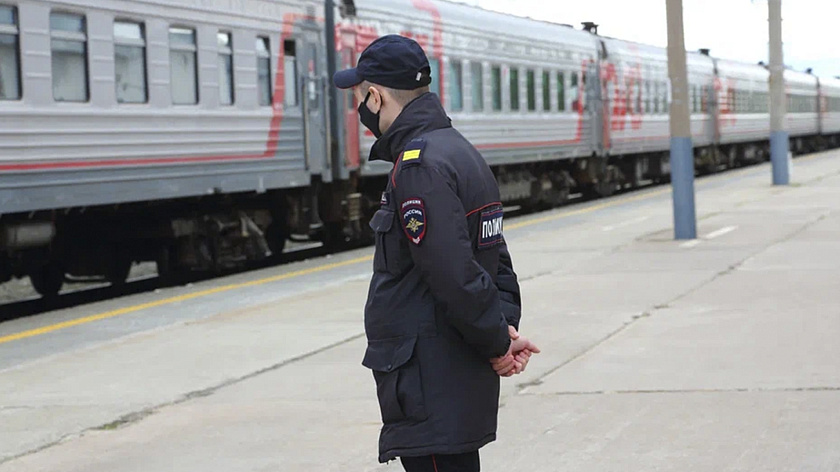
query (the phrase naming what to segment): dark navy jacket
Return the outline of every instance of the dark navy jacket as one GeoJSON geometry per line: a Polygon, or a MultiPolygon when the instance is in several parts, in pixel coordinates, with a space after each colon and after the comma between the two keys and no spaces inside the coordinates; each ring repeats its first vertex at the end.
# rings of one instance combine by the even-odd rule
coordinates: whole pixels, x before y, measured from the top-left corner
{"type": "Polygon", "coordinates": [[[395,162],[379,208],[370,224],[376,235],[374,270],[365,311],[365,328],[369,344],[362,364],[373,370],[384,425],[380,435],[379,460],[383,462],[402,456],[473,452],[495,439],[500,381],[488,359],[506,354],[510,344],[508,325],[518,326],[521,309],[519,287],[502,234],[502,209],[498,187],[492,172],[478,151],[451,125],[436,95],[428,92],[409,103],[385,134],[374,144],[370,159],[395,162]]]}

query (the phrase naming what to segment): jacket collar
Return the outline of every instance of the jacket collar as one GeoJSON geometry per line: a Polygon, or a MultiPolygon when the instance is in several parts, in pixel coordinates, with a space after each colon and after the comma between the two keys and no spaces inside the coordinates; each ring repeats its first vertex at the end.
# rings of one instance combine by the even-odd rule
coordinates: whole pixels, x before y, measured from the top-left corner
{"type": "Polygon", "coordinates": [[[372,146],[369,157],[370,161],[382,160],[394,163],[406,145],[414,138],[424,133],[439,129],[451,127],[451,121],[447,116],[436,94],[428,92],[416,98],[406,106],[388,129],[372,146]]]}

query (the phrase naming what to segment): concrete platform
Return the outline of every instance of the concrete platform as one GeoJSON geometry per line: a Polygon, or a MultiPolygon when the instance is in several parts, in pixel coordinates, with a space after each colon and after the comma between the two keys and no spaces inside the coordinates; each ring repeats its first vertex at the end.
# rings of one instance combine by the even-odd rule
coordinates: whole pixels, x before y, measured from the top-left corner
{"type": "MultiPolygon", "coordinates": [[[[697,199],[701,239],[689,242],[672,241],[670,195],[667,188],[656,188],[509,222],[506,234],[522,284],[525,306],[522,329],[544,349],[524,374],[504,382],[499,441],[483,449],[483,470],[680,471],[840,471],[840,151],[794,160],[794,186],[771,188],[769,166],[753,167],[699,180],[697,199]]],[[[330,258],[111,301],[0,325],[0,340],[21,333],[40,333],[0,343],[0,471],[133,471],[170,470],[397,471],[400,467],[375,463],[379,419],[371,375],[359,364],[364,350],[362,312],[372,251],[365,249],[330,258]],[[110,316],[55,330],[55,323],[102,314],[110,316]]]]}

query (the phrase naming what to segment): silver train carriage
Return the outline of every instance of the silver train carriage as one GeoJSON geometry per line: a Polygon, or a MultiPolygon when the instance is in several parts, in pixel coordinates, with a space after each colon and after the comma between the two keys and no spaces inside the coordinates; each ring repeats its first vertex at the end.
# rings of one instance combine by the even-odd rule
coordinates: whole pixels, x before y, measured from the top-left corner
{"type": "MultiPolygon", "coordinates": [[[[28,275],[39,293],[56,294],[66,277],[102,277],[116,284],[124,282],[133,261],[155,260],[162,275],[194,270],[219,270],[280,252],[289,237],[320,238],[331,244],[366,238],[365,215],[376,203],[389,167],[366,162],[372,136],[359,125],[352,93],[333,90],[329,79],[334,69],[354,65],[360,52],[380,34],[399,33],[415,38],[428,52],[435,80],[432,84],[457,126],[477,147],[495,170],[505,202],[534,208],[563,204],[574,191],[606,196],[618,189],[667,178],[669,97],[666,50],[597,35],[597,26],[589,24],[582,30],[437,0],[338,0],[335,11],[325,12],[321,0],[0,0],[0,281],[28,275]]],[[[698,170],[712,170],[767,158],[769,127],[766,67],[714,59],[707,52],[687,54],[692,102],[692,128],[698,170]]],[[[840,81],[788,72],[788,123],[795,151],[805,151],[836,143],[840,125],[840,81]]]]}
{"type": "Polygon", "coordinates": [[[326,52],[321,2],[293,0],[194,1],[0,0],[0,280],[29,274],[38,292],[52,294],[60,287],[65,275],[105,277],[115,283],[123,283],[133,260],[156,260],[162,273],[189,268],[217,269],[282,250],[295,222],[308,234],[311,225],[322,224],[311,209],[315,191],[347,174],[335,173],[327,145],[326,52]]]}

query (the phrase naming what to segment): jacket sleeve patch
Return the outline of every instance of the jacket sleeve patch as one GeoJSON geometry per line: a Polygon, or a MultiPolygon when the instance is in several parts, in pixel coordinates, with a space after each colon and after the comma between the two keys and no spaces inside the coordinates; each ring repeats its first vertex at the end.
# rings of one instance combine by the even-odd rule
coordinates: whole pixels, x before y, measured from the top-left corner
{"type": "Polygon", "coordinates": [[[487,249],[498,245],[503,242],[503,215],[504,211],[501,205],[496,205],[481,211],[479,220],[478,247],[481,249],[487,249]]]}
{"type": "Polygon", "coordinates": [[[427,223],[424,203],[422,199],[418,198],[411,198],[402,202],[400,209],[402,217],[402,225],[406,235],[413,244],[419,245],[425,236],[427,231],[427,223]]]}

